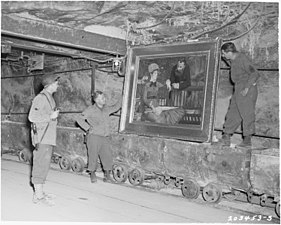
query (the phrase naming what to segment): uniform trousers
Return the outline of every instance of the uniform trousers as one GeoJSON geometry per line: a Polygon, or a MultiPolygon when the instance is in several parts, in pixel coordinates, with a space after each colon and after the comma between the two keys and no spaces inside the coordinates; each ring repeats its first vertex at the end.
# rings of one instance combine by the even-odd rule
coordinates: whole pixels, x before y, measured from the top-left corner
{"type": "Polygon", "coordinates": [[[51,159],[53,151],[54,146],[52,145],[43,144],[39,144],[38,148],[33,151],[33,156],[32,175],[32,180],[31,180],[33,184],[44,184],[50,168],[51,159]]]}
{"type": "Polygon", "coordinates": [[[247,95],[246,96],[242,96],[241,92],[244,88],[237,87],[231,99],[230,105],[228,111],[226,115],[226,120],[224,124],[224,127],[223,132],[226,134],[233,134],[236,130],[241,124],[242,123],[243,136],[249,136],[255,133],[255,108],[258,94],[257,87],[255,86],[251,86],[248,91],[247,95]]]}
{"type": "Polygon", "coordinates": [[[105,171],[110,170],[112,170],[113,160],[113,158],[109,142],[108,141],[107,137],[95,135],[96,134],[88,134],[87,139],[88,159],[88,170],[91,171],[96,171],[97,168],[98,158],[99,157],[103,168],[105,171]]]}

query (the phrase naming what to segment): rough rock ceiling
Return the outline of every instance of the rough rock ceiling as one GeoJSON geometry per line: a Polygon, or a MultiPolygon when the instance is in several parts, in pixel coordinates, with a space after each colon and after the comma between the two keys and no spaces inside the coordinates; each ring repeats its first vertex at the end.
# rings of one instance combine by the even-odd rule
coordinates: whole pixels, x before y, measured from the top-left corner
{"type": "Polygon", "coordinates": [[[14,15],[35,20],[45,21],[44,22],[86,31],[103,34],[127,40],[134,44],[149,44],[161,42],[170,43],[168,42],[182,41],[205,37],[218,37],[227,38],[236,37],[253,29],[262,23],[267,26],[271,26],[278,23],[278,3],[267,3],[259,2],[250,4],[247,2],[225,2],[177,1],[75,1],[2,1],[2,15],[14,15]]]}

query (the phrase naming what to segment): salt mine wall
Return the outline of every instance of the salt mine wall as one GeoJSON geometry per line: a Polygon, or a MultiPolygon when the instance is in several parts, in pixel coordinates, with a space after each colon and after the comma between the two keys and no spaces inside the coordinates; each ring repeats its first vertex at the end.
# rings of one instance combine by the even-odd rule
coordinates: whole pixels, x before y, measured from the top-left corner
{"type": "MultiPolygon", "coordinates": [[[[80,129],[76,126],[75,119],[78,114],[91,104],[90,96],[91,90],[91,68],[88,62],[81,60],[73,60],[65,58],[66,59],[52,59],[52,63],[48,64],[49,71],[45,72],[59,72],[62,84],[55,96],[57,103],[61,109],[61,113],[59,119],[59,127],[66,132],[74,132],[79,133],[80,129]],[[82,71],[77,71],[80,67],[82,71]],[[70,71],[64,73],[63,71],[70,71]]],[[[8,63],[2,62],[1,81],[1,101],[2,123],[8,123],[12,122],[23,126],[30,127],[27,118],[32,99],[40,90],[40,75],[36,76],[29,76],[23,68],[8,65],[8,63]]],[[[263,137],[279,137],[279,102],[278,71],[259,71],[261,75],[258,85],[259,94],[257,102],[256,115],[256,134],[262,137],[254,137],[257,146],[272,147],[278,146],[278,142],[274,139],[269,140],[263,137]]],[[[218,96],[216,105],[215,126],[215,130],[221,130],[232,92],[233,87],[229,80],[229,70],[219,70],[219,81],[218,96]]],[[[123,89],[124,78],[112,73],[108,73],[97,70],[95,84],[97,90],[103,90],[106,94],[108,98],[108,104],[114,104],[122,93],[123,89]]],[[[117,134],[120,120],[120,111],[111,117],[112,132],[117,134]]],[[[72,141],[68,143],[59,136],[58,146],[62,141],[64,148],[69,149],[73,145],[72,141]]],[[[277,55],[276,58],[268,62],[273,68],[277,68],[278,64],[276,63],[277,55]]],[[[2,126],[2,137],[8,132],[5,129],[6,126],[2,126]]],[[[15,144],[18,136],[11,131],[11,138],[15,138],[15,144]]],[[[2,146],[5,146],[6,139],[2,138],[2,146]]],[[[254,58],[254,63],[258,65],[257,60],[260,58],[254,58]]],[[[220,132],[215,132],[216,137],[220,137],[220,132]]],[[[30,143],[26,139],[24,143],[30,143]]],[[[225,66],[222,61],[221,67],[225,66]]],[[[238,140],[241,136],[237,135],[238,140]]],[[[263,54],[259,57],[263,58],[263,54]]]]}
{"type": "MultiPolygon", "coordinates": [[[[211,177],[203,174],[207,172],[196,167],[204,168],[204,163],[210,163],[216,160],[223,163],[223,167],[217,167],[216,170],[224,170],[229,169],[234,176],[237,172],[234,168],[238,165],[233,165],[226,159],[221,158],[220,160],[209,155],[213,148],[207,144],[200,144],[177,140],[124,134],[119,134],[120,111],[111,116],[111,127],[113,134],[111,140],[113,153],[116,159],[129,160],[131,164],[135,164],[148,169],[167,171],[171,173],[195,173],[194,176],[200,177],[211,177]]],[[[258,84],[259,93],[256,110],[256,135],[253,139],[254,147],[279,148],[279,74],[278,69],[279,65],[277,24],[265,20],[258,31],[254,31],[234,41],[239,51],[243,52],[251,59],[261,74],[258,84]]],[[[55,95],[56,101],[61,110],[58,120],[58,135],[56,152],[63,155],[68,155],[72,157],[80,156],[87,161],[87,152],[84,142],[84,132],[77,125],[75,121],[77,117],[91,102],[92,65],[89,61],[82,59],[75,59],[67,57],[59,57],[46,55],[44,69],[41,74],[52,72],[59,74],[61,78],[61,87],[55,95]]],[[[2,150],[19,150],[25,148],[32,149],[30,142],[30,125],[27,118],[32,100],[41,89],[40,83],[41,79],[40,71],[31,76],[21,64],[12,64],[2,59],[1,76],[1,142],[2,150]]],[[[215,130],[213,140],[220,138],[224,119],[233,90],[229,77],[229,71],[226,64],[221,60],[219,74],[219,80],[217,96],[214,128],[215,130]]],[[[102,69],[97,69],[95,76],[95,89],[104,91],[108,99],[108,104],[114,104],[123,92],[124,84],[124,78],[116,73],[106,72],[102,69]]],[[[236,144],[240,142],[241,138],[240,130],[234,136],[232,141],[236,144]]],[[[243,157],[237,156],[243,158],[248,152],[242,152],[243,157]]]]}

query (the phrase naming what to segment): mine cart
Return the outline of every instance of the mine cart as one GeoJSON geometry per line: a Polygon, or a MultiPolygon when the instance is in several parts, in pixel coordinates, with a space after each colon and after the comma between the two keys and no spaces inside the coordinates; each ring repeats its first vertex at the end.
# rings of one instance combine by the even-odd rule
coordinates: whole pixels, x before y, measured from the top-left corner
{"type": "Polygon", "coordinates": [[[251,186],[251,190],[248,194],[248,199],[250,202],[253,194],[260,196],[260,205],[265,206],[268,202],[272,202],[276,203],[276,212],[279,217],[280,213],[280,166],[279,149],[267,149],[263,150],[253,150],[251,156],[250,179],[251,186]]]}
{"type": "Polygon", "coordinates": [[[113,169],[113,175],[117,182],[124,182],[128,179],[132,185],[141,185],[145,180],[154,179],[161,181],[166,185],[172,185],[182,189],[182,194],[187,198],[197,198],[202,191],[203,199],[209,202],[216,203],[220,201],[223,195],[240,191],[246,192],[250,187],[249,173],[250,169],[250,151],[232,148],[221,148],[208,144],[199,144],[188,142],[171,141],[167,142],[159,138],[150,138],[128,135],[121,138],[115,138],[115,143],[116,149],[114,149],[115,157],[115,163],[113,169]]]}

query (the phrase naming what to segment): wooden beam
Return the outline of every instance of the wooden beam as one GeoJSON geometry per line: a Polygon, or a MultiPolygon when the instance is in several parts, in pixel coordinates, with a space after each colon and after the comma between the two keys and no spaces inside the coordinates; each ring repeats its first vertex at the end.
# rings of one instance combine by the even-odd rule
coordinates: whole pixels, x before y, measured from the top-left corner
{"type": "Polygon", "coordinates": [[[97,64],[93,62],[91,64],[92,71],[91,78],[91,96],[93,96],[95,91],[95,86],[96,74],[95,76],[96,72],[97,64]]]}
{"type": "Polygon", "coordinates": [[[15,37],[7,36],[2,34],[1,39],[1,45],[11,46],[11,48],[27,50],[38,52],[63,56],[77,58],[83,58],[88,59],[92,58],[93,59],[97,59],[97,62],[102,59],[113,58],[117,57],[115,56],[114,56],[106,54],[106,58],[104,53],[99,53],[91,51],[84,50],[78,49],[74,49],[69,47],[61,46],[56,45],[47,43],[37,42],[30,40],[24,39],[20,39],[15,37]]]}
{"type": "Polygon", "coordinates": [[[18,16],[10,16],[2,14],[1,30],[2,35],[10,36],[34,41],[58,45],[75,49],[80,49],[90,51],[110,54],[115,55],[126,55],[126,44],[125,40],[120,39],[92,33],[81,30],[78,30],[67,27],[47,23],[42,21],[34,20],[18,16]]]}

